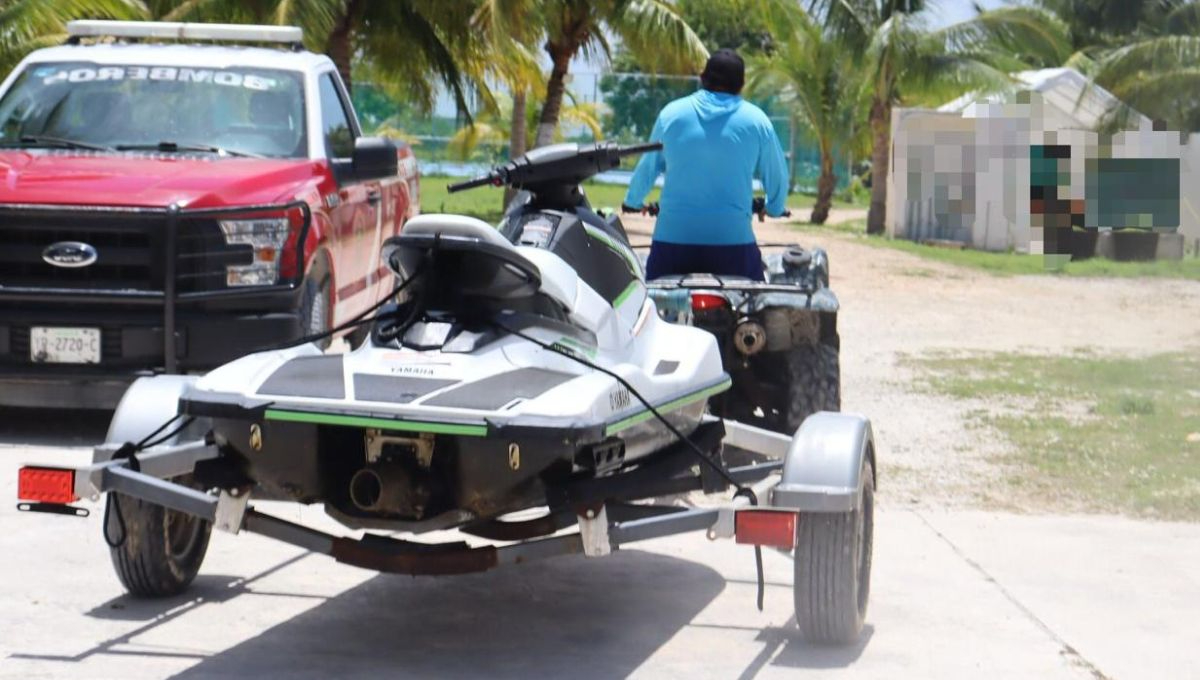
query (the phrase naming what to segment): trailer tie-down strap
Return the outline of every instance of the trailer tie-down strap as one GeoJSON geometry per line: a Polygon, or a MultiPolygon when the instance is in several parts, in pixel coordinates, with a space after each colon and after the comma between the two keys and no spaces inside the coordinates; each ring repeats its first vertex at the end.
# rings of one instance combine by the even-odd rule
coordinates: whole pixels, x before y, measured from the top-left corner
{"type": "MultiPolygon", "coordinates": [[[[183,414],[176,414],[138,442],[125,442],[114,453],[111,460],[125,460],[128,468],[139,473],[141,469],[137,454],[146,449],[165,443],[182,432],[194,422],[195,417],[186,417],[178,426],[163,434],[169,428],[181,418],[183,414]]],[[[106,544],[113,549],[121,547],[127,538],[126,526],[119,501],[115,498],[115,494],[110,492],[106,501],[103,523],[103,534],[106,544]],[[113,534],[114,529],[120,534],[113,534]]]]}

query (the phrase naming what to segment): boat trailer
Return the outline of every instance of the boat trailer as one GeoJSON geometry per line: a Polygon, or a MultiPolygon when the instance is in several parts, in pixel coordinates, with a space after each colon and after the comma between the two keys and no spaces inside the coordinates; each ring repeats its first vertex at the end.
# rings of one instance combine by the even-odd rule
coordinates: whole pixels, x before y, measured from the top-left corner
{"type": "Polygon", "coordinates": [[[82,499],[98,501],[103,493],[115,492],[196,517],[227,533],[254,532],[365,569],[414,575],[463,574],[560,555],[603,556],[629,543],[702,530],[712,539],[732,538],[741,543],[790,550],[794,546],[798,516],[806,512],[845,512],[857,507],[862,485],[859,475],[863,460],[874,456],[870,425],[863,416],[841,413],[820,413],[811,417],[793,438],[733,421],[708,420],[692,436],[693,441],[719,443],[756,454],[766,461],[729,469],[730,477],[750,490],[717,507],[686,508],[630,501],[695,491],[726,492],[729,481],[712,476],[682,451],[667,450],[631,473],[584,480],[576,485],[548,489],[561,511],[532,520],[491,522],[464,528],[463,532],[502,543],[472,546],[465,542],[425,543],[367,533],[358,539],[329,534],[255,510],[249,503],[251,488],[234,488],[208,493],[171,481],[222,455],[218,444],[204,440],[156,446],[129,456],[127,444],[107,444],[94,448],[94,464],[75,468],[26,466],[19,471],[19,510],[86,516],[88,509],[72,504],[82,499]],[[579,532],[560,533],[575,523],[579,532]]]}

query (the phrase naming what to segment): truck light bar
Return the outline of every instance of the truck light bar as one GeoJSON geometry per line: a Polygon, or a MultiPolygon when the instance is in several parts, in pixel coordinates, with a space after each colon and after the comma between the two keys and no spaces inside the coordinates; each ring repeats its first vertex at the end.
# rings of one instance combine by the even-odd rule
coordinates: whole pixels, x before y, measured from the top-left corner
{"type": "Polygon", "coordinates": [[[299,44],[304,36],[300,27],[238,24],[221,24],[199,23],[88,20],[75,20],[67,22],[67,31],[70,38],[76,40],[83,37],[157,38],[161,39],[260,42],[299,44]]]}
{"type": "Polygon", "coordinates": [[[38,467],[26,466],[19,469],[18,486],[18,499],[21,500],[55,504],[66,504],[74,502],[77,498],[74,492],[74,471],[70,469],[38,467]]]}

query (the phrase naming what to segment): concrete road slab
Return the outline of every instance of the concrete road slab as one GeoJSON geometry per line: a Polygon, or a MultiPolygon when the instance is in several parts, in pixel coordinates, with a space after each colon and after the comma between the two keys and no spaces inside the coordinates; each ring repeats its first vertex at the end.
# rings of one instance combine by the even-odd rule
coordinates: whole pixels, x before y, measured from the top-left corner
{"type": "Polygon", "coordinates": [[[1200,624],[1196,619],[1200,604],[1200,525],[1180,523],[1148,523],[1117,517],[1069,516],[1027,516],[978,512],[937,513],[924,511],[921,516],[977,568],[998,584],[1013,601],[1021,603],[1037,620],[1102,674],[1114,678],[1200,678],[1200,624]]]}
{"type": "MultiPolygon", "coordinates": [[[[1187,677],[1186,654],[1195,648],[1195,628],[1182,625],[1198,598],[1194,573],[1185,568],[1200,552],[1200,532],[1194,527],[1097,518],[1059,520],[965,513],[921,514],[889,503],[884,495],[879,509],[873,590],[867,627],[859,644],[844,648],[815,647],[798,640],[792,616],[790,556],[765,552],[766,611],[756,611],[752,549],[694,534],[647,542],[604,559],[563,558],[473,576],[417,579],[366,572],[256,536],[216,534],[202,574],[185,597],[143,602],[124,596],[109,564],[98,511],[86,519],[17,513],[10,502],[0,508],[0,678],[475,677],[897,678],[1002,678],[1187,677]],[[1123,614],[1131,630],[1106,637],[1096,619],[1123,614]],[[1142,641],[1157,639],[1149,652],[1179,660],[1136,662],[1142,641]],[[1120,589],[1142,581],[1147,600],[1113,593],[1114,577],[1120,589]],[[1114,566],[1083,577],[1079,573],[1106,561],[1114,566]]],[[[0,446],[0,498],[14,498],[18,463],[86,463],[88,451],[20,439],[17,445],[0,446]]],[[[319,509],[267,503],[269,511],[294,520],[332,525],[319,509]]]]}

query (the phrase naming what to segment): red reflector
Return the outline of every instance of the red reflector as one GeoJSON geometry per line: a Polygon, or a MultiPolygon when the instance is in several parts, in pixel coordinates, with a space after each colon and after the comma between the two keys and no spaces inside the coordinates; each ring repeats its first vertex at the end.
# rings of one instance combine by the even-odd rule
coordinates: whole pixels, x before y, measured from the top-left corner
{"type": "Polygon", "coordinates": [[[691,302],[693,310],[705,310],[714,309],[727,306],[728,302],[723,296],[713,294],[701,293],[694,293],[691,297],[691,302]]]}
{"type": "Polygon", "coordinates": [[[73,502],[78,499],[74,493],[74,470],[34,467],[23,467],[19,470],[18,487],[18,499],[29,501],[58,504],[67,504],[73,502]]]}
{"type": "Polygon", "coordinates": [[[797,516],[795,512],[762,510],[738,510],[735,517],[735,539],[737,543],[743,544],[764,545],[790,549],[794,546],[797,516]]]}

